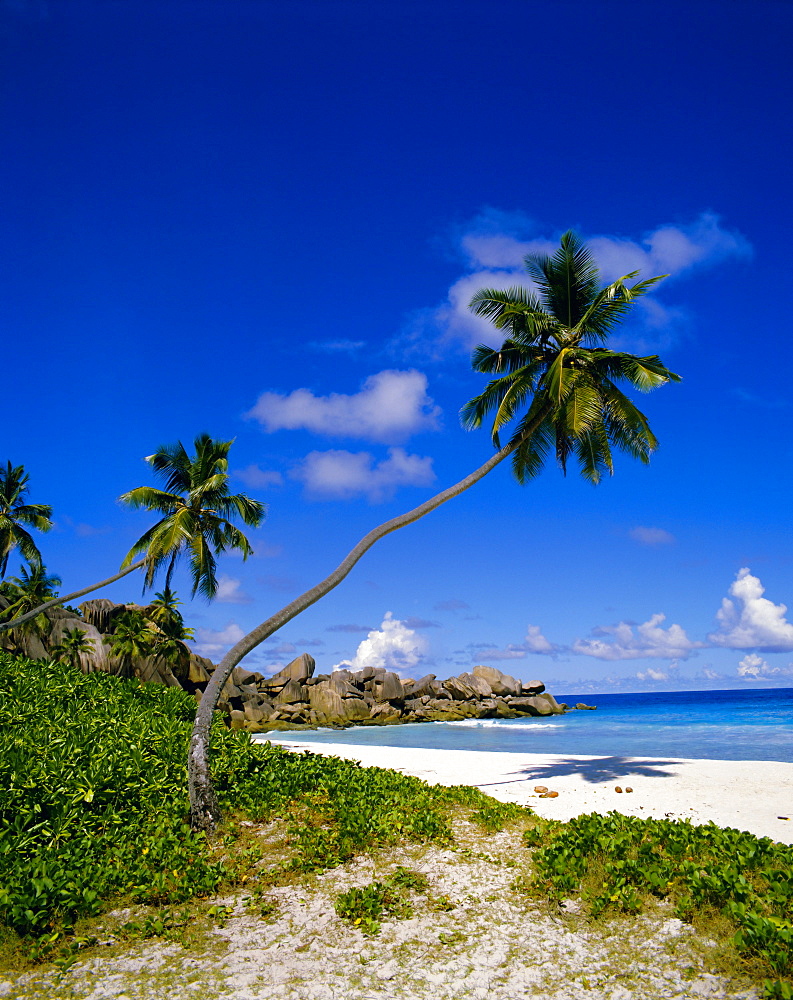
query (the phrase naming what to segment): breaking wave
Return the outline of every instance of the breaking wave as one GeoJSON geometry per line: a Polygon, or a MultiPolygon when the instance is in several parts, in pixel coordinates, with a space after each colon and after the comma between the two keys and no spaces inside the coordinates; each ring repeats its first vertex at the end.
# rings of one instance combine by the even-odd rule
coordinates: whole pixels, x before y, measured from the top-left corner
{"type": "Polygon", "coordinates": [[[517,728],[522,731],[529,732],[533,730],[562,728],[563,723],[555,722],[538,723],[534,722],[527,724],[525,720],[518,722],[508,722],[503,720],[491,719],[480,720],[478,719],[469,719],[465,720],[444,722],[439,721],[434,724],[439,725],[445,725],[458,727],[479,728],[487,728],[512,729],[517,728]]]}

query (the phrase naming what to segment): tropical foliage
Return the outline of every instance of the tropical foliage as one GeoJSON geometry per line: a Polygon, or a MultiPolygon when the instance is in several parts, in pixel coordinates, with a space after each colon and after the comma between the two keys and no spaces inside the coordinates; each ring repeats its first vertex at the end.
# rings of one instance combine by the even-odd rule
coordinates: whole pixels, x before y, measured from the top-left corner
{"type": "Polygon", "coordinates": [[[556,898],[579,893],[592,916],[605,911],[639,913],[653,897],[672,902],[679,917],[689,921],[706,912],[719,911],[733,926],[735,947],[759,960],[769,975],[788,978],[788,982],[766,982],[769,996],[785,997],[793,983],[793,847],[731,828],[723,829],[712,824],[697,827],[687,822],[636,818],[613,812],[605,816],[594,814],[580,816],[565,824],[536,820],[534,828],[525,832],[524,843],[534,850],[535,880],[531,887],[556,898]]]}
{"type": "Polygon", "coordinates": [[[643,393],[680,377],[664,366],[657,355],[643,357],[602,347],[636,300],[662,278],[654,277],[628,285],[639,272],[633,272],[602,288],[597,267],[589,250],[574,233],[567,232],[554,256],[532,255],[525,257],[525,267],[537,291],[516,287],[507,290],[481,289],[470,302],[475,314],[488,319],[507,336],[500,347],[477,346],[472,359],[474,370],[499,376],[462,408],[463,423],[470,428],[479,427],[492,414],[492,439],[498,448],[503,428],[513,425],[510,441],[514,474],[521,484],[540,473],[548,453],[553,453],[564,472],[571,455],[578,461],[582,475],[596,485],[605,473],[614,474],[613,449],[622,450],[645,464],[658,444],[646,417],[616,384],[622,380],[643,393]]]}
{"type": "Polygon", "coordinates": [[[44,533],[52,528],[52,507],[42,504],[31,504],[27,502],[29,476],[24,472],[24,466],[13,466],[9,460],[5,467],[0,466],[0,579],[5,576],[10,553],[16,548],[24,559],[33,566],[41,565],[41,555],[27,527],[31,527],[44,533]]]}
{"type": "Polygon", "coordinates": [[[181,555],[188,555],[193,583],[192,594],[200,593],[208,599],[214,598],[217,588],[215,556],[230,549],[240,551],[245,560],[253,551],[248,539],[230,520],[237,516],[246,526],[259,527],[265,516],[265,505],[242,494],[230,494],[228,483],[228,454],[232,441],[217,441],[202,433],[194,440],[195,454],[190,456],[182,443],[162,447],[146,459],[154,471],[164,482],[164,489],[142,486],[122,495],[119,500],[135,508],[145,508],[164,516],[132,546],[121,567],[130,566],[137,554],[145,553],[145,587],[152,587],[156,573],[166,565],[165,589],[169,590],[172,573],[181,555]]]}
{"type": "Polygon", "coordinates": [[[82,655],[93,652],[93,643],[87,638],[85,629],[75,628],[66,630],[60,642],[50,648],[49,654],[54,661],[67,663],[74,668],[79,668],[82,655]]]}
{"type": "MultiPolygon", "coordinates": [[[[77,916],[96,912],[110,899],[122,894],[142,903],[173,904],[236,881],[243,874],[255,874],[259,854],[219,862],[201,835],[188,829],[184,754],[195,706],[194,698],[179,689],[143,684],[102,673],[84,674],[69,665],[30,660],[0,653],[0,921],[33,939],[69,926],[77,916]]],[[[247,734],[229,731],[218,718],[215,729],[217,789],[224,807],[261,822],[279,815],[288,817],[295,852],[287,867],[292,872],[329,868],[365,849],[401,839],[450,841],[451,834],[445,810],[454,801],[476,806],[489,800],[475,789],[446,789],[389,771],[362,768],[354,762],[288,753],[277,746],[251,744],[247,734]]]]}
{"type": "MultiPolygon", "coordinates": [[[[642,820],[615,814],[582,816],[566,824],[543,820],[513,803],[499,803],[475,788],[429,786],[415,778],[335,758],[289,753],[278,747],[250,743],[247,734],[229,731],[216,719],[213,768],[220,803],[231,815],[219,852],[187,826],[184,751],[195,703],[179,689],[139,683],[99,673],[85,675],[70,666],[0,654],[0,921],[22,937],[32,956],[53,958],[70,940],[74,919],[118,905],[117,899],[168,907],[236,885],[265,889],[302,873],[330,868],[368,849],[404,841],[454,844],[451,819],[461,816],[488,833],[518,821],[527,853],[511,852],[519,889],[555,900],[578,895],[589,913],[637,912],[665,899],[686,922],[716,912],[738,951],[753,962],[747,968],[768,981],[768,997],[789,997],[793,959],[790,913],[793,906],[793,848],[735,830],[664,820],[642,820]],[[262,866],[263,852],[235,820],[266,822],[278,816],[288,824],[292,851],[275,866],[262,866]]],[[[372,934],[383,915],[404,916],[422,894],[435,909],[449,909],[450,901],[432,895],[420,872],[399,868],[375,882],[338,896],[337,913],[372,934]]],[[[166,935],[177,919],[169,909],[139,921],[139,934],[166,935]]]]}
{"type": "MultiPolygon", "coordinates": [[[[0,586],[0,595],[8,601],[8,605],[0,614],[3,621],[13,624],[16,620],[34,610],[57,595],[57,589],[61,584],[61,579],[53,574],[48,574],[44,565],[39,562],[28,567],[22,566],[18,577],[7,578],[0,586]]],[[[44,613],[39,613],[20,625],[15,625],[14,628],[33,631],[42,636],[48,634],[52,624],[44,613]]]]}

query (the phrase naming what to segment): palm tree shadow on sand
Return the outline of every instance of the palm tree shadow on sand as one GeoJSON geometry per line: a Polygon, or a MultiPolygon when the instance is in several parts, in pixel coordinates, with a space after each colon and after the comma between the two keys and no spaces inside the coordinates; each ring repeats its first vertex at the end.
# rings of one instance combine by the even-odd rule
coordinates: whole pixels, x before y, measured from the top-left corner
{"type": "Polygon", "coordinates": [[[539,781],[556,779],[570,775],[579,775],[586,781],[593,784],[608,782],[629,776],[636,776],[662,778],[674,776],[674,772],[665,768],[670,765],[679,765],[683,761],[625,756],[605,756],[584,759],[575,757],[559,758],[552,763],[529,766],[509,773],[522,776],[506,781],[488,783],[495,785],[523,781],[539,781]]]}

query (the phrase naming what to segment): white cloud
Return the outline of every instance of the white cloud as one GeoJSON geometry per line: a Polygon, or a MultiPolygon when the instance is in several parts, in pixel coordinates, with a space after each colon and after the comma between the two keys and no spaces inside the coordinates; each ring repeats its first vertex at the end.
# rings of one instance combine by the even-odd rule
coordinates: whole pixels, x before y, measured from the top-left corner
{"type": "Polygon", "coordinates": [[[264,392],[246,416],[257,420],[268,433],[284,429],[304,429],[321,435],[360,438],[388,443],[404,439],[417,432],[438,429],[440,410],[427,393],[427,377],[416,370],[385,370],[367,378],[358,393],[350,395],[335,393],[325,396],[317,396],[309,389],[301,388],[284,395],[274,392],[264,392]]]}
{"type": "Polygon", "coordinates": [[[309,494],[314,496],[338,499],[348,499],[358,496],[365,496],[373,503],[380,502],[392,496],[398,487],[428,485],[434,481],[435,475],[432,469],[432,458],[407,453],[403,448],[390,448],[386,459],[377,462],[369,452],[354,453],[342,450],[315,451],[308,454],[302,462],[290,475],[303,482],[309,494]]]}
{"type": "Polygon", "coordinates": [[[681,626],[673,624],[666,628],[661,627],[666,617],[662,612],[651,616],[648,621],[635,627],[625,621],[613,626],[600,626],[592,631],[599,638],[589,639],[576,639],[571,648],[572,652],[610,661],[650,658],[667,659],[685,659],[704,644],[690,640],[681,626]]]}
{"type": "Polygon", "coordinates": [[[659,528],[642,526],[638,526],[629,530],[628,534],[631,539],[643,545],[653,547],[675,543],[675,538],[671,533],[659,528]]]}
{"type": "Polygon", "coordinates": [[[408,627],[405,621],[393,618],[392,611],[385,614],[380,630],[371,630],[367,637],[360,643],[352,660],[344,660],[334,666],[334,670],[345,667],[354,670],[359,670],[366,666],[381,667],[400,673],[407,672],[421,662],[428,649],[428,641],[408,627]]]}
{"type": "Polygon", "coordinates": [[[776,652],[793,650],[793,626],[786,618],[787,607],[783,604],[775,604],[763,596],[764,589],[759,578],[753,576],[748,568],[741,568],[729,589],[732,599],[724,598],[716,617],[719,623],[717,630],[707,637],[715,645],[733,649],[753,649],[763,652],[776,652]]]}
{"type": "Polygon", "coordinates": [[[640,681],[661,682],[668,681],[672,675],[674,674],[666,671],[650,667],[648,667],[644,672],[637,672],[636,676],[640,681]]]}
{"type": "Polygon", "coordinates": [[[640,271],[640,279],[664,273],[672,277],[685,272],[697,265],[717,262],[731,256],[745,257],[751,254],[750,244],[741,234],[724,229],[717,214],[705,211],[694,222],[687,225],[663,225],[645,234],[639,241],[609,236],[595,236],[587,241],[597,260],[604,280],[612,280],[632,271],[640,271]]]}
{"type": "Polygon", "coordinates": [[[215,600],[220,603],[241,604],[251,603],[252,599],[249,595],[240,589],[241,581],[222,573],[218,578],[218,585],[215,600]]]}
{"type": "Polygon", "coordinates": [[[785,667],[772,667],[762,657],[755,653],[748,653],[739,663],[737,669],[737,675],[746,681],[758,681],[779,678],[793,677],[793,664],[789,664],[785,667]]]}
{"type": "Polygon", "coordinates": [[[200,655],[212,658],[224,653],[243,638],[245,634],[239,625],[234,622],[229,622],[223,629],[219,630],[203,628],[196,629],[197,641],[193,643],[193,648],[200,655]]]}
{"type": "Polygon", "coordinates": [[[283,481],[283,477],[280,472],[273,470],[263,470],[257,464],[252,464],[243,469],[232,471],[231,476],[243,482],[246,486],[257,489],[272,486],[282,485],[283,481]]]}
{"type": "Polygon", "coordinates": [[[543,635],[539,626],[529,624],[527,628],[527,632],[524,642],[519,644],[508,644],[502,649],[495,647],[477,647],[477,651],[474,655],[483,659],[500,660],[525,658],[529,654],[534,654],[555,656],[562,651],[562,647],[552,643],[543,635]]]}
{"type": "MultiPolygon", "coordinates": [[[[524,216],[490,210],[477,217],[459,238],[459,244],[468,259],[468,270],[451,285],[445,302],[436,308],[418,313],[414,320],[414,329],[403,338],[410,344],[440,353],[444,342],[457,342],[466,350],[481,342],[497,344],[501,339],[490,323],[474,316],[468,307],[474,293],[484,287],[504,289],[518,285],[531,289],[532,284],[522,264],[527,254],[552,253],[558,248],[558,240],[541,237],[520,238],[532,225],[524,216]],[[442,330],[442,344],[437,343],[437,328],[442,330]]],[[[638,240],[608,235],[597,235],[586,239],[600,267],[602,281],[608,281],[638,270],[640,279],[662,274],[681,275],[695,267],[734,256],[748,256],[752,250],[744,237],[723,227],[717,214],[706,212],[688,225],[663,225],[645,234],[638,240]]],[[[639,308],[634,314],[636,324],[647,328],[657,341],[659,332],[679,322],[684,315],[681,309],[662,305],[654,297],[639,301],[639,308]]]]}

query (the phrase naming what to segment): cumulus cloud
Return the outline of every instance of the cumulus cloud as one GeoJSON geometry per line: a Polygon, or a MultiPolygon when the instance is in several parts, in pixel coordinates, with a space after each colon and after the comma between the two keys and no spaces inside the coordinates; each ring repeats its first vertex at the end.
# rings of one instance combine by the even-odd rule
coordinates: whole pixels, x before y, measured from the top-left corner
{"type": "Polygon", "coordinates": [[[385,370],[367,378],[358,393],[349,395],[334,393],[318,397],[310,389],[300,388],[286,394],[267,392],[260,395],[256,403],[245,416],[257,420],[268,433],[283,429],[302,429],[326,436],[359,438],[387,443],[403,440],[417,432],[438,429],[440,410],[427,393],[427,377],[416,370],[385,370]]]}
{"type": "Polygon", "coordinates": [[[215,600],[220,603],[241,604],[246,604],[251,603],[252,599],[250,595],[241,590],[241,581],[225,574],[221,574],[218,578],[218,585],[215,600]]]}
{"type": "Polygon", "coordinates": [[[496,660],[521,659],[530,654],[548,655],[554,657],[562,651],[563,647],[550,642],[541,632],[540,626],[528,624],[524,642],[517,644],[508,644],[502,649],[496,647],[477,645],[478,655],[486,659],[496,660]]]}
{"type": "MultiPolygon", "coordinates": [[[[472,315],[468,307],[472,294],[484,287],[506,289],[518,285],[531,289],[532,284],[522,264],[527,254],[554,253],[559,239],[529,234],[535,227],[525,216],[488,210],[474,219],[466,231],[459,234],[459,247],[467,258],[468,270],[451,285],[445,302],[438,307],[417,313],[405,338],[407,346],[427,348],[434,336],[437,352],[437,329],[443,330],[443,340],[456,342],[466,350],[481,342],[495,344],[500,339],[491,324],[472,315]]],[[[644,278],[660,274],[681,275],[698,266],[715,263],[728,257],[750,255],[751,247],[743,236],[724,227],[717,215],[706,211],[691,223],[682,225],[661,225],[636,240],[612,235],[596,235],[587,239],[606,282],[636,270],[644,278]]],[[[682,310],[660,304],[655,297],[640,300],[635,320],[655,333],[681,320],[682,310]]]]}
{"type": "Polygon", "coordinates": [[[239,625],[232,621],[227,624],[224,628],[219,630],[203,628],[196,629],[197,639],[192,646],[199,655],[214,658],[219,654],[223,654],[243,638],[245,634],[239,625]]]}
{"type": "Polygon", "coordinates": [[[757,681],[793,677],[793,664],[789,664],[785,667],[770,666],[759,654],[749,653],[739,663],[737,669],[737,675],[746,681],[757,681]]]}
{"type": "Polygon", "coordinates": [[[675,537],[666,530],[654,527],[638,526],[629,530],[628,534],[631,539],[643,545],[653,547],[671,544],[675,542],[675,537]]]}
{"type": "Polygon", "coordinates": [[[670,680],[671,676],[675,676],[675,671],[667,671],[660,669],[649,667],[645,670],[636,674],[637,679],[647,682],[664,682],[670,680]]]}
{"type": "Polygon", "coordinates": [[[366,666],[381,667],[400,673],[407,672],[421,662],[427,652],[428,644],[426,639],[420,636],[403,621],[393,617],[390,611],[385,614],[380,629],[370,631],[367,637],[359,645],[355,655],[351,660],[344,660],[334,666],[334,670],[346,667],[352,670],[359,670],[366,666]]]}
{"type": "Polygon", "coordinates": [[[304,484],[309,495],[319,498],[348,499],[358,496],[366,496],[373,504],[390,498],[400,486],[426,486],[435,480],[431,458],[411,454],[398,447],[389,449],[387,458],[377,462],[369,452],[354,453],[342,450],[313,451],[292,471],[291,476],[304,484]]]}
{"type": "Polygon", "coordinates": [[[719,624],[717,630],[707,637],[715,645],[733,649],[753,649],[763,652],[777,652],[793,650],[793,625],[786,619],[787,605],[775,604],[763,596],[765,591],[759,579],[751,574],[749,568],[741,568],[729,589],[730,598],[724,598],[716,617],[719,624]]]}
{"type": "Polygon", "coordinates": [[[576,639],[571,648],[572,652],[603,660],[612,661],[649,658],[666,659],[687,659],[695,649],[702,647],[702,643],[690,640],[681,626],[673,624],[666,628],[661,626],[666,617],[662,612],[651,616],[648,621],[637,626],[627,622],[621,622],[612,626],[600,626],[593,630],[594,639],[576,639]]]}
{"type": "Polygon", "coordinates": [[[247,486],[255,489],[264,488],[268,486],[277,486],[283,484],[283,477],[280,472],[273,470],[263,470],[256,464],[252,464],[243,469],[231,471],[232,478],[238,479],[247,486]]]}

